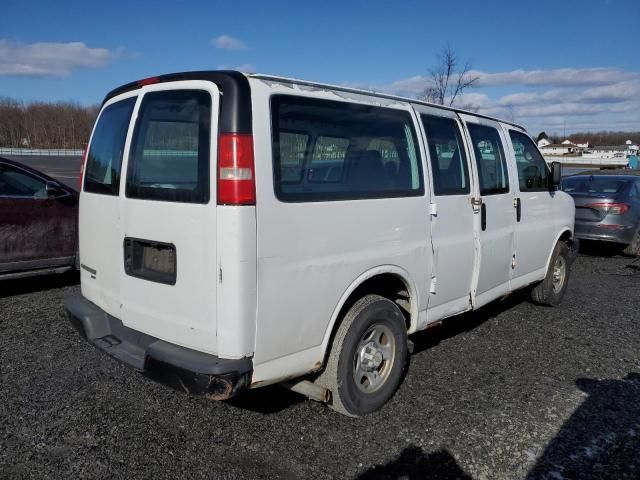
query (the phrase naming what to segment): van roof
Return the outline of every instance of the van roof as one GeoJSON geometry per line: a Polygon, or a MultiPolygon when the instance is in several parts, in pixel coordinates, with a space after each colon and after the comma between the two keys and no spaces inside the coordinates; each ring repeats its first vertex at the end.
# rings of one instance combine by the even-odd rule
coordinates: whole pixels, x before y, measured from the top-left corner
{"type": "Polygon", "coordinates": [[[300,85],[363,95],[398,101],[408,103],[423,105],[470,115],[496,121],[514,126],[524,131],[527,131],[522,125],[506,120],[458,108],[446,106],[408,97],[369,91],[369,90],[355,88],[298,79],[255,73],[257,74],[244,74],[248,77],[277,82],[278,83],[284,83],[300,85]]]}
{"type": "Polygon", "coordinates": [[[221,106],[229,115],[221,115],[221,121],[230,124],[223,127],[223,131],[246,132],[251,132],[251,116],[239,115],[235,108],[239,104],[250,109],[250,98],[249,87],[247,78],[252,78],[286,84],[292,84],[386,99],[419,105],[423,105],[501,122],[526,131],[523,126],[510,121],[462,109],[435,104],[417,99],[342,86],[264,74],[250,74],[229,70],[219,70],[217,71],[195,71],[166,74],[132,82],[118,87],[107,94],[102,104],[113,97],[149,84],[183,80],[207,80],[216,83],[225,96],[221,106]]]}

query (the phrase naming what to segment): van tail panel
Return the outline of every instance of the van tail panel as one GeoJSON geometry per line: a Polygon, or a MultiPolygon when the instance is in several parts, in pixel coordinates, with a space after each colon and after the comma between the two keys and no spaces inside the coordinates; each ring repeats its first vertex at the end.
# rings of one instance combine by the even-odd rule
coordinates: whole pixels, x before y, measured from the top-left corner
{"type": "Polygon", "coordinates": [[[256,209],[251,206],[218,206],[217,213],[218,226],[217,241],[219,255],[217,295],[217,331],[218,355],[225,358],[239,358],[253,355],[256,326],[257,282],[256,209]]]}

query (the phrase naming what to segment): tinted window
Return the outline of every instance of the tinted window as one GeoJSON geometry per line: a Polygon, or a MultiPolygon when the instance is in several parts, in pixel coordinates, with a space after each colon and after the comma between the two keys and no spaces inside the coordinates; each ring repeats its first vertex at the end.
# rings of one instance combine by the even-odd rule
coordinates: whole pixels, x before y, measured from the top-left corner
{"type": "Polygon", "coordinates": [[[123,149],[132,111],[137,98],[132,97],[110,105],[102,111],[94,132],[86,162],[84,177],[84,191],[112,195],[118,195],[119,189],[123,149]]]}
{"type": "Polygon", "coordinates": [[[350,103],[279,95],[272,98],[274,177],[276,195],[283,201],[310,201],[411,196],[423,195],[424,189],[415,133],[409,113],[392,109],[350,103]],[[298,145],[294,150],[291,146],[292,141],[298,145]]]}
{"type": "Polygon", "coordinates": [[[149,93],[144,96],[139,111],[131,148],[127,176],[126,193],[128,197],[153,200],[198,203],[208,203],[209,197],[211,96],[206,91],[188,90],[175,90],[149,93]]]}
{"type": "Polygon", "coordinates": [[[503,147],[498,132],[495,128],[481,125],[471,124],[467,124],[471,138],[476,160],[478,171],[481,195],[489,195],[509,192],[507,166],[503,147]]]}
{"type": "Polygon", "coordinates": [[[519,181],[520,191],[540,191],[549,189],[549,171],[546,163],[535,146],[532,140],[526,135],[520,132],[510,130],[510,136],[512,143],[514,149],[519,181]]]}
{"type": "Polygon", "coordinates": [[[307,170],[307,179],[309,183],[338,182],[342,181],[345,161],[349,144],[349,139],[337,137],[319,136],[315,142],[313,151],[311,155],[310,166],[307,170]]]}
{"type": "Polygon", "coordinates": [[[621,193],[629,182],[627,180],[613,179],[598,177],[592,177],[580,176],[566,179],[562,181],[562,189],[569,193],[596,194],[616,194],[621,193]]]}
{"type": "Polygon", "coordinates": [[[421,115],[428,143],[435,195],[457,195],[470,193],[468,166],[459,129],[454,119],[425,115],[421,115]]]}
{"type": "Polygon", "coordinates": [[[45,182],[10,166],[0,164],[0,196],[15,197],[42,198],[47,198],[46,186],[45,182]]]}
{"type": "Polygon", "coordinates": [[[305,155],[309,139],[309,135],[302,133],[281,131],[280,135],[279,154],[281,161],[282,182],[299,182],[301,178],[305,155]]]}

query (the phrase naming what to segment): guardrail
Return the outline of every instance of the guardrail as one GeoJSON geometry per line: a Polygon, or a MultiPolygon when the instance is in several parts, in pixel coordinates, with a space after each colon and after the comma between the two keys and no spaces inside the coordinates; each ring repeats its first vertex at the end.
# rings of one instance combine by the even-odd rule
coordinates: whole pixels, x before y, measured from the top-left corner
{"type": "Polygon", "coordinates": [[[82,156],[84,152],[82,149],[37,149],[15,148],[0,148],[0,155],[29,156],[82,156]]]}

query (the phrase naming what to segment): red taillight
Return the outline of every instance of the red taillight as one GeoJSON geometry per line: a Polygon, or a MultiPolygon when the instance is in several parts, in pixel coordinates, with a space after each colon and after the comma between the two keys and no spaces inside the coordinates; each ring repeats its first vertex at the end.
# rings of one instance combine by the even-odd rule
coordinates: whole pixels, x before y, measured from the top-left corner
{"type": "Polygon", "coordinates": [[[615,230],[620,230],[625,228],[624,225],[614,224],[597,224],[596,227],[604,229],[615,230]]]}
{"type": "Polygon", "coordinates": [[[85,146],[81,163],[78,183],[79,191],[82,191],[83,180],[86,161],[88,155],[89,147],[90,146],[86,145],[85,146]]]}
{"type": "Polygon", "coordinates": [[[160,81],[159,77],[151,77],[137,81],[137,85],[140,87],[153,84],[160,83],[160,81]]]}
{"type": "Polygon", "coordinates": [[[252,134],[221,133],[218,140],[218,175],[217,192],[218,204],[233,205],[255,205],[255,182],[253,140],[252,134]]]}
{"type": "Polygon", "coordinates": [[[630,208],[630,205],[623,203],[606,203],[595,203],[584,205],[584,207],[595,208],[603,210],[605,214],[622,215],[628,212],[630,208]]]}

